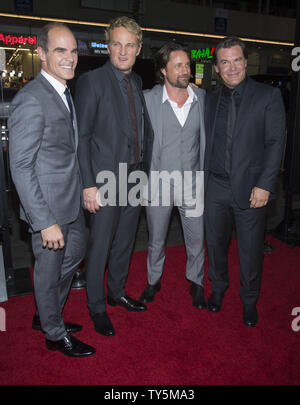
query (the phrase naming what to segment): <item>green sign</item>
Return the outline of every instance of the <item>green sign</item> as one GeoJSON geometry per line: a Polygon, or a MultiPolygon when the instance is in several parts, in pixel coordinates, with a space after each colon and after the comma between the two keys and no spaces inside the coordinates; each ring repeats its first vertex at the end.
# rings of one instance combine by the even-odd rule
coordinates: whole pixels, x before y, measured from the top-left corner
{"type": "Polygon", "coordinates": [[[204,65],[202,64],[196,64],[196,78],[203,78],[204,76],[204,65]]]}
{"type": "Polygon", "coordinates": [[[215,48],[204,48],[202,49],[192,49],[191,52],[191,59],[204,59],[209,60],[207,59],[212,59],[215,48]]]}

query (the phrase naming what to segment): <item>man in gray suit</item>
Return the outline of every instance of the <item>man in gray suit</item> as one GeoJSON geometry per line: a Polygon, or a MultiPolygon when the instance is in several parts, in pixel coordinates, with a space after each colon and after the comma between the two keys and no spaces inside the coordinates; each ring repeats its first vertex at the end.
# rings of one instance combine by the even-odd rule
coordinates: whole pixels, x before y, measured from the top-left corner
{"type": "Polygon", "coordinates": [[[141,302],[150,302],[154,300],[155,293],[159,291],[161,287],[160,280],[162,275],[165,257],[164,249],[167,232],[171,214],[174,205],[178,207],[183,230],[187,255],[186,276],[191,282],[190,294],[193,298],[193,305],[198,308],[206,308],[203,285],[205,251],[204,246],[203,215],[203,186],[204,182],[203,169],[205,142],[204,119],[204,98],[205,94],[203,90],[189,87],[190,73],[190,61],[188,53],[181,45],[172,42],[166,44],[159,50],[156,60],[156,71],[159,84],[145,94],[146,104],[155,135],[154,140],[151,168],[151,195],[147,203],[146,211],[149,233],[148,258],[147,262],[148,278],[148,283],[141,297],[141,302]]]}
{"type": "Polygon", "coordinates": [[[41,61],[42,70],[35,79],[18,92],[12,103],[10,117],[8,122],[10,141],[11,172],[21,202],[21,218],[28,223],[32,238],[32,247],[35,258],[34,275],[35,296],[38,312],[34,315],[32,327],[37,330],[43,330],[46,335],[46,348],[53,351],[58,350],[71,357],[85,357],[93,354],[96,350],[75,338],[72,334],[82,329],[80,325],[64,322],[62,316],[62,312],[71,284],[74,273],[85,253],[85,224],[81,204],[81,185],[79,167],[76,155],[78,140],[76,117],[72,100],[65,82],[73,77],[78,58],[76,40],[70,30],[63,24],[51,23],[42,28],[38,37],[37,53],[41,61]]]}

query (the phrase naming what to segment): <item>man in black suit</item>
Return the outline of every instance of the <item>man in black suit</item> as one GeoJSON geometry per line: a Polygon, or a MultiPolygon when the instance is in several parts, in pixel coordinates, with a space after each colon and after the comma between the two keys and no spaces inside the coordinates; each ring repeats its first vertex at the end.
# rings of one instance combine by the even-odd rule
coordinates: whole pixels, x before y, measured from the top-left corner
{"type": "Polygon", "coordinates": [[[105,33],[108,44],[109,60],[104,66],[81,76],[77,82],[75,100],[78,119],[79,135],[78,157],[82,174],[84,190],[83,191],[85,207],[90,213],[90,235],[86,260],[86,271],[88,306],[96,331],[106,336],[111,336],[115,334],[114,328],[106,312],[106,297],[104,285],[105,267],[108,263],[107,287],[108,291],[107,303],[111,305],[120,305],[131,311],[146,311],[145,305],[127,296],[125,292],[125,287],[141,206],[131,206],[122,200],[124,193],[115,192],[116,204],[113,202],[101,207],[101,198],[98,190],[102,185],[96,179],[99,174],[108,171],[116,176],[116,189],[128,186],[122,181],[118,180],[122,164],[126,164],[129,175],[139,169],[148,172],[152,149],[153,135],[142,92],[141,78],[131,70],[142,47],[142,30],[135,21],[127,17],[119,17],[112,22],[105,33]]]}
{"type": "Polygon", "coordinates": [[[236,37],[227,37],[216,46],[214,66],[224,84],[215,91],[207,94],[205,119],[207,137],[205,163],[205,220],[207,244],[209,260],[209,277],[212,283],[213,292],[208,301],[208,309],[213,312],[218,312],[221,308],[224,294],[229,285],[227,256],[232,227],[232,216],[235,220],[240,266],[241,287],[240,294],[243,305],[243,322],[251,328],[258,323],[258,315],[256,306],[260,289],[263,254],[266,205],[274,193],[278,173],[282,156],[285,133],[285,111],[279,89],[256,82],[247,76],[247,51],[243,42],[236,37]]]}

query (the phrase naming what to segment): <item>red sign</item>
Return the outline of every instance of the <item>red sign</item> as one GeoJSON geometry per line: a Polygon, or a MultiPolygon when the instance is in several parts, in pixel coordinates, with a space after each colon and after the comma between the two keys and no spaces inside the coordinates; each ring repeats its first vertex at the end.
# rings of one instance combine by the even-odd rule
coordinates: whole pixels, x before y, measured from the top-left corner
{"type": "Polygon", "coordinates": [[[0,34],[0,46],[2,41],[4,43],[7,45],[22,44],[36,44],[36,36],[31,37],[27,37],[19,36],[19,37],[12,35],[8,35],[1,33],[0,34]]]}

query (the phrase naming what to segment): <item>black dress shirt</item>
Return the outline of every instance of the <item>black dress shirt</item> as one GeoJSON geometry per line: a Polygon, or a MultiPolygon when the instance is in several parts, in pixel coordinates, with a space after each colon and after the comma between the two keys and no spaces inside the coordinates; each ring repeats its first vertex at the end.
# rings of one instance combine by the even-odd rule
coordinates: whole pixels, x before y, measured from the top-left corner
{"type": "Polygon", "coordinates": [[[237,113],[239,108],[242,98],[247,79],[247,76],[242,82],[233,89],[228,88],[225,84],[224,86],[223,84],[221,97],[217,112],[213,147],[211,160],[210,165],[210,171],[216,175],[226,178],[229,176],[225,169],[225,160],[227,153],[228,144],[227,139],[227,124],[230,100],[232,91],[235,91],[234,97],[237,113]]]}
{"type": "MultiPolygon", "coordinates": [[[[142,159],[141,155],[142,137],[143,105],[134,80],[132,80],[132,76],[129,72],[129,78],[131,85],[133,89],[134,101],[136,113],[138,134],[139,153],[140,159],[140,163],[142,159]]],[[[131,123],[129,106],[126,85],[124,78],[126,74],[121,71],[115,67],[110,63],[112,69],[115,74],[119,84],[121,92],[123,96],[125,103],[127,111],[129,126],[131,129],[131,123]]],[[[134,154],[133,141],[132,137],[130,137],[130,164],[134,164],[134,154]]]]}

